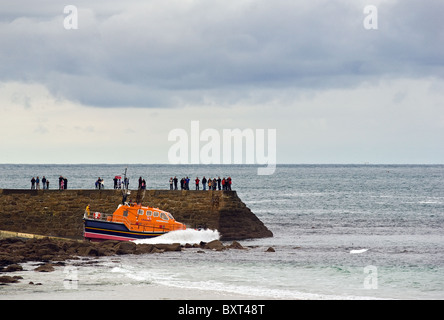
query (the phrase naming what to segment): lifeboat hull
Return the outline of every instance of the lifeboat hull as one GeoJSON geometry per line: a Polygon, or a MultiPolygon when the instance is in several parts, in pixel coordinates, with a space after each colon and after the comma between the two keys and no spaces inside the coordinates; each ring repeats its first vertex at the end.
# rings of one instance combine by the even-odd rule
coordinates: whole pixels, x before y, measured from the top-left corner
{"type": "Polygon", "coordinates": [[[165,234],[167,232],[139,232],[130,230],[122,223],[103,221],[92,219],[84,219],[84,238],[93,241],[115,240],[124,241],[136,240],[141,239],[145,239],[155,237],[165,234]]]}

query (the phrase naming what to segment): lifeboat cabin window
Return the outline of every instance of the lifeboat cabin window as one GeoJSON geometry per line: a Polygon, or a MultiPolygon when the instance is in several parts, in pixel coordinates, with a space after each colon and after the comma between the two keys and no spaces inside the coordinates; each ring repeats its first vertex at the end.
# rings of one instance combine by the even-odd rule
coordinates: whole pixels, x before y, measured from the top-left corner
{"type": "Polygon", "coordinates": [[[160,215],[161,219],[166,220],[168,220],[168,218],[166,214],[162,212],[161,213],[161,217],[160,215]]]}
{"type": "Polygon", "coordinates": [[[153,214],[154,217],[158,217],[159,216],[159,212],[154,211],[153,214]]]}
{"type": "Polygon", "coordinates": [[[151,216],[152,215],[152,211],[148,211],[147,209],[146,214],[147,216],[151,216]]]}
{"type": "Polygon", "coordinates": [[[172,213],[167,213],[168,217],[172,220],[174,220],[174,217],[170,214],[172,213]]]}
{"type": "Polygon", "coordinates": [[[126,217],[128,216],[128,211],[126,210],[124,211],[123,212],[123,216],[126,217]]]}
{"type": "Polygon", "coordinates": [[[144,210],[140,209],[138,211],[138,215],[143,215],[144,214],[144,210]]]}

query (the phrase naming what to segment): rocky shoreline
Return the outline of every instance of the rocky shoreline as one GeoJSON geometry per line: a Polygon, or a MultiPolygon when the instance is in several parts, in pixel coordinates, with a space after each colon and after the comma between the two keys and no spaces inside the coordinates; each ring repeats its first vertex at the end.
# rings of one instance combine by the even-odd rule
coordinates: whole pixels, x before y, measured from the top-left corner
{"type": "Polygon", "coordinates": [[[181,251],[185,248],[199,248],[199,253],[206,252],[203,250],[213,250],[220,251],[230,249],[246,249],[235,240],[229,245],[224,245],[220,240],[214,240],[208,243],[202,242],[199,244],[188,244],[182,245],[178,243],[170,244],[138,244],[128,241],[118,241],[110,240],[99,242],[64,240],[48,238],[36,239],[7,238],[0,240],[0,285],[19,282],[22,278],[19,276],[11,276],[10,273],[24,270],[20,264],[32,261],[42,262],[34,271],[39,272],[49,272],[54,271],[54,267],[59,266],[64,266],[66,260],[72,260],[81,259],[81,257],[95,257],[119,255],[132,254],[146,254],[161,253],[171,251],[181,251]]]}
{"type": "Polygon", "coordinates": [[[33,261],[40,263],[34,271],[43,272],[52,272],[55,267],[64,265],[67,260],[129,254],[147,254],[171,251],[181,251],[187,248],[198,248],[199,253],[209,250],[244,249],[236,240],[255,238],[273,237],[272,232],[251,211],[241,200],[234,191],[145,190],[144,201],[152,206],[161,208],[172,213],[177,220],[185,223],[191,228],[206,228],[220,231],[220,240],[191,245],[169,244],[138,244],[127,241],[117,241],[91,242],[83,240],[83,215],[86,205],[90,204],[93,210],[108,213],[113,212],[121,200],[121,191],[112,190],[32,190],[0,189],[0,224],[4,232],[48,236],[44,238],[23,239],[23,237],[10,235],[0,241],[0,285],[20,281],[20,276],[13,276],[14,272],[23,270],[21,264],[33,261]],[[229,245],[225,245],[220,241],[234,241],[229,245]]]}

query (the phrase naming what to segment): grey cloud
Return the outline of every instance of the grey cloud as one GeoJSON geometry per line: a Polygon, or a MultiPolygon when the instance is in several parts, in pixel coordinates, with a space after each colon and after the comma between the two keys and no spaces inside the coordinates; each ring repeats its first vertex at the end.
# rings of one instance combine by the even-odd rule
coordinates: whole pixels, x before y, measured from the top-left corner
{"type": "Polygon", "coordinates": [[[350,86],[383,76],[410,77],[443,76],[444,39],[441,21],[444,4],[439,1],[411,1],[383,2],[378,6],[379,30],[366,30],[362,27],[364,2],[346,1],[196,1],[192,5],[177,1],[129,1],[124,4],[110,1],[95,5],[85,1],[74,1],[79,10],[79,30],[67,30],[63,28],[63,5],[56,1],[47,0],[36,12],[34,1],[19,8],[15,6],[4,11],[0,20],[0,39],[3,47],[0,53],[0,77],[2,81],[14,80],[44,83],[55,95],[97,106],[165,107],[204,101],[206,96],[222,103],[244,98],[254,90],[276,90],[313,89],[350,86]]]}

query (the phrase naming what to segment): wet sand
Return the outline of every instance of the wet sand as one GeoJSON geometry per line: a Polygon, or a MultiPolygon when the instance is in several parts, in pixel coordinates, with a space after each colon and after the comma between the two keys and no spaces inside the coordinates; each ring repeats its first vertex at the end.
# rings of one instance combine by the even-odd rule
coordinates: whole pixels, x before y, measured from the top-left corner
{"type": "Polygon", "coordinates": [[[0,300],[91,300],[183,300],[268,300],[272,297],[254,296],[208,290],[182,288],[151,284],[140,286],[121,286],[117,292],[114,287],[109,290],[103,288],[99,291],[93,290],[89,291],[70,289],[53,292],[41,291],[20,293],[16,292],[4,295],[0,293],[0,300]]]}

